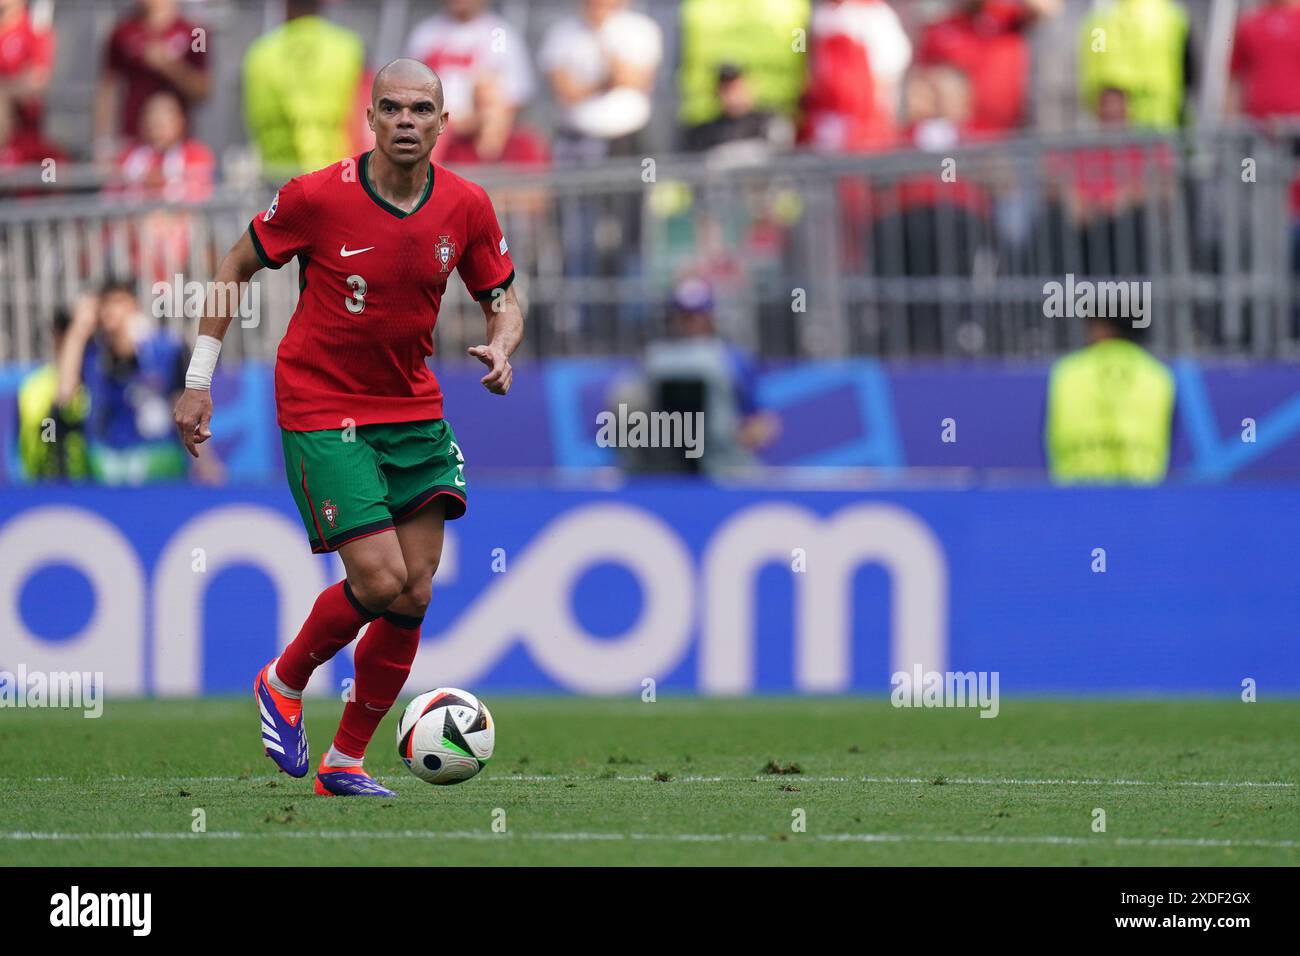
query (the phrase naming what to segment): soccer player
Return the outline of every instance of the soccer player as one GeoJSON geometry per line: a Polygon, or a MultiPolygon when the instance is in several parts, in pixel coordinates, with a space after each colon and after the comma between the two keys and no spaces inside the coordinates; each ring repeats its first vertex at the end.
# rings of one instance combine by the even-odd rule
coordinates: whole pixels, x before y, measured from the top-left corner
{"type": "MultiPolygon", "coordinates": [[[[311,674],[369,625],[355,652],[355,699],[347,701],[336,737],[317,770],[315,789],[321,795],[395,795],[366,774],[361,761],[374,731],[400,692],[412,665],[442,548],[444,520],[462,517],[467,503],[463,456],[443,411],[439,383],[426,365],[441,298],[454,268],[484,309],[488,342],[467,350],[489,369],[480,381],[493,394],[506,395],[513,379],[509,357],[522,339],[523,317],[513,289],[513,265],[491,204],[482,188],[429,161],[430,153],[447,124],[440,82],[433,70],[413,59],[397,59],[378,72],[366,116],[377,142],[373,150],[289,181],[222,260],[215,283],[247,282],[261,267],[278,268],[297,255],[303,283],[300,299],[277,353],[275,391],[288,482],[314,552],[338,551],[347,577],[321,593],[297,637],[253,682],[266,752],[284,772],[304,777],[310,762],[300,700],[311,674]]],[[[230,301],[213,304],[211,296],[174,420],[190,453],[211,437],[211,375],[232,310],[230,301]]]]}

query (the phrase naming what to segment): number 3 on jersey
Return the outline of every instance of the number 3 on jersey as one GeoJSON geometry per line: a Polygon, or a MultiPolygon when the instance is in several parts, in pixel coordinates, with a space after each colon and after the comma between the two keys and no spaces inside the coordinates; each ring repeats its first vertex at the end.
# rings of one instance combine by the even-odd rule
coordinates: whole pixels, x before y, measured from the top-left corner
{"type": "Polygon", "coordinates": [[[349,312],[359,315],[365,309],[365,296],[367,292],[367,284],[364,278],[357,274],[353,274],[347,278],[348,285],[354,294],[350,297],[345,297],[345,305],[349,312]]]}

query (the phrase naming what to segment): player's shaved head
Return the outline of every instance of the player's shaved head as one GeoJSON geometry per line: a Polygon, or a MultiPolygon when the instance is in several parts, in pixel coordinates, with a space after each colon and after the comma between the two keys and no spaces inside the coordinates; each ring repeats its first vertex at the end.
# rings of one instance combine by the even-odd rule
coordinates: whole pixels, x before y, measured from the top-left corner
{"type": "Polygon", "coordinates": [[[441,81],[435,71],[422,62],[412,58],[402,57],[389,62],[376,73],[372,86],[372,103],[377,104],[382,96],[397,87],[429,87],[440,112],[443,104],[443,91],[441,81]]]}
{"type": "Polygon", "coordinates": [[[444,96],[441,81],[435,72],[423,62],[409,58],[399,58],[388,63],[376,73],[372,87],[372,101],[367,110],[367,121],[375,136],[376,151],[388,162],[418,178],[448,121],[448,115],[444,110],[444,96]]]}

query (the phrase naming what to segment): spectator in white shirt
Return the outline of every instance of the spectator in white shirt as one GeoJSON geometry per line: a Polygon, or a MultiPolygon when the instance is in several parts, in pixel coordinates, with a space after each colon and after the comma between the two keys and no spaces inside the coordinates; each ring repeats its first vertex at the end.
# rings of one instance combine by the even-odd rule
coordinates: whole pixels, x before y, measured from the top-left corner
{"type": "Polygon", "coordinates": [[[448,132],[434,156],[440,159],[453,146],[472,147],[472,151],[482,162],[500,159],[513,130],[518,111],[534,96],[534,79],[527,46],[517,31],[506,20],[487,9],[487,0],[446,0],[443,11],[416,25],[407,44],[406,55],[421,61],[437,72],[443,84],[444,106],[450,115],[448,132]]]}
{"type": "Polygon", "coordinates": [[[597,158],[626,152],[651,116],[651,92],[663,52],[661,28],[646,15],[627,9],[627,0],[582,0],[580,15],[567,17],[554,24],[543,38],[538,63],[547,76],[555,97],[562,109],[560,137],[555,150],[557,159],[597,158]]]}

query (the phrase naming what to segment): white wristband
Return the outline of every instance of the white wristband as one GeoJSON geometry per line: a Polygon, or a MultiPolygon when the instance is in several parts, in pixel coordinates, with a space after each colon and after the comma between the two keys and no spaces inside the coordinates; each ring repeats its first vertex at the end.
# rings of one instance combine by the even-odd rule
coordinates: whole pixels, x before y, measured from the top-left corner
{"type": "Polygon", "coordinates": [[[212,378],[222,345],[221,339],[206,335],[199,335],[196,341],[186,375],[186,389],[210,390],[212,378]]]}

